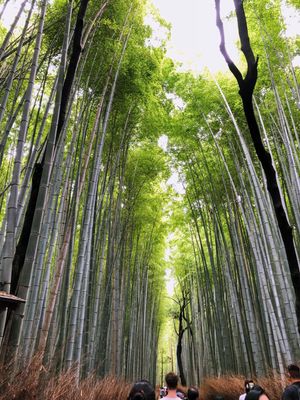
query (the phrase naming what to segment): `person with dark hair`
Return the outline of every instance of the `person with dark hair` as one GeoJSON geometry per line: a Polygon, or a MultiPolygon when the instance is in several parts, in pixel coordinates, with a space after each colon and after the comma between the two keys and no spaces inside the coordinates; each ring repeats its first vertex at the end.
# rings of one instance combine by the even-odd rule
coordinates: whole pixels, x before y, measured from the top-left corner
{"type": "Polygon", "coordinates": [[[282,400],[299,400],[300,398],[300,369],[298,365],[294,364],[291,364],[287,366],[288,376],[290,383],[284,390],[283,394],[282,395],[282,400]]]}
{"type": "Polygon", "coordinates": [[[199,398],[199,391],[197,387],[196,387],[193,386],[188,388],[187,396],[188,400],[198,400],[199,398]]]}
{"type": "Polygon", "coordinates": [[[244,384],[245,392],[239,396],[239,400],[245,400],[245,398],[248,392],[254,387],[254,383],[253,380],[249,379],[246,379],[244,382],[244,384]]]}
{"type": "Polygon", "coordinates": [[[269,398],[262,387],[258,385],[254,385],[249,391],[246,395],[245,400],[269,400],[269,398]]]}
{"type": "Polygon", "coordinates": [[[162,399],[179,399],[176,392],[178,383],[178,377],[174,372],[170,372],[166,374],[165,379],[167,386],[168,394],[162,399]]]}
{"type": "Polygon", "coordinates": [[[149,381],[145,380],[142,380],[137,382],[133,385],[131,389],[128,397],[127,400],[155,400],[155,390],[153,386],[151,385],[149,381]]]}

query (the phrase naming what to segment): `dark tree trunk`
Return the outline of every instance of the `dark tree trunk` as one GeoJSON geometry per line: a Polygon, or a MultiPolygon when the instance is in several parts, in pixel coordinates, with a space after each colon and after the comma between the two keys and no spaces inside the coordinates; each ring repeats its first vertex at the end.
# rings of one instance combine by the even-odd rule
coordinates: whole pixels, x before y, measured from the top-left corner
{"type": "Polygon", "coordinates": [[[267,188],[271,197],[277,220],[286,252],[292,283],[294,288],[296,301],[295,305],[296,311],[298,330],[300,334],[300,277],[298,261],[295,247],[293,237],[292,227],[290,226],[282,201],[277,181],[277,175],[272,163],[272,159],[270,153],[264,149],[259,129],[254,112],[252,100],[252,96],[248,96],[247,89],[245,90],[240,89],[239,93],[242,99],[244,111],[253,143],[258,157],[262,165],[265,175],[267,183],[267,188]]]}
{"type": "MultiPolygon", "coordinates": [[[[55,143],[57,145],[65,120],[67,107],[68,107],[71,91],[75,77],[77,68],[82,51],[82,47],[81,43],[82,39],[84,20],[89,0],[81,0],[75,27],[72,51],[62,91],[61,101],[57,129],[55,143]]],[[[44,167],[45,155],[40,163],[36,163],[32,181],[32,188],[24,220],[22,231],[16,249],[13,262],[12,293],[15,293],[17,285],[24,262],[31,230],[36,204],[37,197],[41,182],[42,172],[44,167]]]]}
{"type": "Polygon", "coordinates": [[[187,304],[186,299],[183,295],[183,303],[179,302],[179,316],[178,337],[177,346],[176,351],[177,363],[179,371],[179,375],[182,386],[187,386],[187,384],[184,372],[182,358],[182,341],[185,330],[186,331],[187,327],[183,328],[183,321],[186,320],[185,317],[184,312],[185,314],[185,308],[187,304]]]}
{"type": "Polygon", "coordinates": [[[177,346],[176,350],[177,362],[179,371],[179,375],[182,386],[187,386],[186,380],[183,368],[182,357],[182,342],[183,336],[185,329],[182,328],[182,321],[181,324],[181,329],[179,326],[179,332],[177,346]]]}
{"type": "Polygon", "coordinates": [[[220,0],[215,0],[217,16],[217,25],[219,29],[221,38],[220,49],[227,63],[230,70],[237,80],[239,87],[239,93],[242,100],[244,113],[246,118],[251,137],[255,148],[256,153],[263,168],[267,183],[267,188],[271,197],[277,221],[284,245],[289,266],[291,278],[295,293],[295,307],[299,334],[300,332],[300,276],[299,265],[293,237],[292,227],[289,224],[287,215],[283,206],[279,188],[277,175],[272,163],[272,159],[270,154],[265,148],[263,144],[259,127],[255,115],[253,105],[253,93],[257,79],[257,69],[258,59],[255,59],[250,43],[246,18],[243,6],[243,0],[234,0],[238,24],[239,34],[241,42],[241,49],[246,59],[248,68],[244,79],[242,75],[227,53],[225,46],[225,41],[223,25],[220,15],[220,0]]]}
{"type": "Polygon", "coordinates": [[[82,38],[84,23],[84,19],[89,1],[90,0],[81,0],[80,7],[78,12],[74,34],[72,53],[70,59],[64,83],[62,91],[62,97],[59,116],[58,120],[58,124],[56,136],[56,145],[59,138],[65,121],[66,113],[73,84],[76,73],[77,67],[81,56],[82,50],[82,38]]]}
{"type": "Polygon", "coordinates": [[[32,225],[33,217],[37,199],[39,186],[38,185],[40,181],[42,173],[42,167],[40,163],[36,163],[34,169],[32,181],[32,185],[30,197],[25,216],[23,227],[16,249],[13,261],[12,268],[11,293],[16,294],[17,284],[21,273],[25,258],[28,242],[30,235],[32,225]]]}

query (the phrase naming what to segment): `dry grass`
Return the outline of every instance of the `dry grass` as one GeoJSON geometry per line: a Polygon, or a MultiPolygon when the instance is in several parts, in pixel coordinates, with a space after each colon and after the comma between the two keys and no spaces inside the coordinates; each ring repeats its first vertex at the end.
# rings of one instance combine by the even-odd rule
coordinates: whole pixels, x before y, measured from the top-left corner
{"type": "Polygon", "coordinates": [[[131,384],[112,377],[107,377],[103,379],[98,379],[92,375],[82,381],[77,385],[76,367],[70,369],[64,373],[54,377],[42,364],[40,356],[36,356],[26,367],[17,372],[13,372],[12,366],[0,366],[0,400],[81,400],[85,399],[92,400],[126,400],[131,386],[131,384]]]}
{"type": "Polygon", "coordinates": [[[209,400],[213,400],[217,396],[222,396],[225,400],[238,399],[239,395],[243,392],[243,386],[244,378],[239,376],[223,376],[225,377],[216,378],[214,377],[205,379],[203,383],[200,388],[200,395],[201,399],[209,400]]]}
{"type": "MultiPolygon", "coordinates": [[[[103,379],[98,379],[92,375],[87,378],[77,385],[76,372],[76,368],[71,369],[60,375],[55,377],[42,366],[41,359],[37,354],[33,359],[26,367],[13,375],[11,366],[0,366],[0,400],[80,400],[84,399],[93,400],[126,400],[131,386],[131,384],[112,377],[107,377],[103,379]]],[[[243,392],[243,384],[246,377],[240,376],[223,376],[219,378],[211,377],[204,380],[200,388],[200,396],[202,400],[214,400],[216,396],[221,396],[226,400],[238,400],[239,395],[243,392]]],[[[263,387],[271,400],[281,400],[282,386],[279,376],[277,377],[266,377],[255,380],[255,382],[263,387]]],[[[181,388],[184,393],[187,388],[181,388]]]]}
{"type": "Polygon", "coordinates": [[[45,387],[43,395],[40,399],[51,400],[78,400],[82,399],[97,400],[109,400],[113,399],[118,400],[126,399],[128,395],[131,385],[127,383],[112,377],[107,377],[103,379],[98,379],[93,376],[91,376],[81,382],[79,386],[76,385],[76,374],[72,369],[56,378],[52,378],[45,387]]]}
{"type": "MultiPolygon", "coordinates": [[[[206,378],[201,386],[200,391],[200,398],[203,400],[214,400],[215,396],[220,396],[224,398],[224,400],[238,400],[239,396],[244,392],[244,380],[247,379],[243,376],[237,376],[229,375],[227,376],[223,376],[219,378],[214,377],[206,378]]],[[[257,378],[258,379],[253,378],[254,382],[259,385],[263,388],[268,396],[272,400],[281,400],[282,392],[283,388],[282,383],[279,376],[269,376],[271,377],[257,378]]]]}
{"type": "Polygon", "coordinates": [[[16,373],[12,365],[6,365],[0,367],[0,400],[14,399],[19,400],[33,400],[38,399],[39,385],[39,379],[40,373],[42,366],[41,360],[41,356],[37,354],[26,366],[26,368],[20,368],[16,373]]]}

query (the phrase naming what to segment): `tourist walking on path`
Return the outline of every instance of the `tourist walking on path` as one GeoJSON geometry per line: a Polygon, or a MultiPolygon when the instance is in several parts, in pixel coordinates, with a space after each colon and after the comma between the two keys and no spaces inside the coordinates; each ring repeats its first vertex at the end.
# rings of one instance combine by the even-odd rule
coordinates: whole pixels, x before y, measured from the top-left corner
{"type": "Polygon", "coordinates": [[[290,364],[287,368],[288,374],[288,376],[290,383],[285,389],[282,396],[282,400],[299,400],[300,398],[300,369],[298,365],[294,364],[290,364]]]}
{"type": "Polygon", "coordinates": [[[149,381],[145,380],[142,380],[137,382],[133,385],[131,389],[127,400],[154,400],[156,399],[155,390],[153,386],[151,385],[149,381]]]}
{"type": "Polygon", "coordinates": [[[167,375],[166,373],[165,379],[168,391],[168,395],[162,398],[168,400],[173,399],[180,399],[180,397],[178,397],[176,391],[178,383],[178,377],[175,373],[171,372],[170,371],[167,375]]]}
{"type": "Polygon", "coordinates": [[[193,387],[189,387],[187,394],[187,396],[188,400],[199,400],[199,392],[198,388],[191,386],[193,387]]]}
{"type": "Polygon", "coordinates": [[[254,385],[252,389],[246,394],[245,400],[269,400],[269,398],[262,387],[258,385],[254,385]]]}
{"type": "Polygon", "coordinates": [[[247,380],[249,379],[245,380],[244,385],[245,392],[239,396],[239,400],[245,400],[245,398],[248,392],[252,389],[253,389],[254,385],[254,384],[253,380],[247,380]]]}

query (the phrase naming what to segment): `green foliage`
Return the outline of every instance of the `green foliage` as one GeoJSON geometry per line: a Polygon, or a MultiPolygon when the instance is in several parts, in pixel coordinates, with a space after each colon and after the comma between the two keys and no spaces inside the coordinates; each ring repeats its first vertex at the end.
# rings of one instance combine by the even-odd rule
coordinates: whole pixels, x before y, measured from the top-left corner
{"type": "Polygon", "coordinates": [[[3,26],[1,22],[0,23],[0,42],[2,43],[4,39],[7,32],[7,29],[3,26]]]}
{"type": "MultiPolygon", "coordinates": [[[[61,53],[61,49],[63,41],[67,11],[68,1],[64,0],[56,0],[49,4],[48,6],[46,15],[44,35],[43,40],[44,46],[50,50],[53,56],[53,57],[57,56],[61,53]]],[[[73,21],[75,22],[76,11],[73,15],[73,21]]],[[[56,64],[58,60],[54,58],[53,62],[56,64]]]]}
{"type": "Polygon", "coordinates": [[[157,225],[162,229],[160,222],[162,215],[162,200],[168,196],[164,194],[164,190],[161,186],[161,182],[167,178],[168,172],[164,153],[157,146],[148,142],[140,143],[130,151],[127,166],[125,184],[126,188],[125,197],[129,210],[133,204],[135,208],[135,217],[136,223],[141,225],[145,231],[149,231],[149,226],[157,225]]]}
{"type": "Polygon", "coordinates": [[[288,3],[292,5],[297,8],[300,8],[300,0],[288,0],[288,3]]]}
{"type": "Polygon", "coordinates": [[[286,69],[290,61],[290,57],[293,57],[293,43],[294,39],[287,40],[284,35],[285,25],[281,12],[281,0],[271,0],[269,1],[251,1],[245,3],[247,19],[251,44],[255,55],[259,56],[259,78],[257,86],[257,91],[262,88],[266,88],[270,86],[270,71],[276,82],[283,84],[282,79],[285,78],[286,69]]]}

